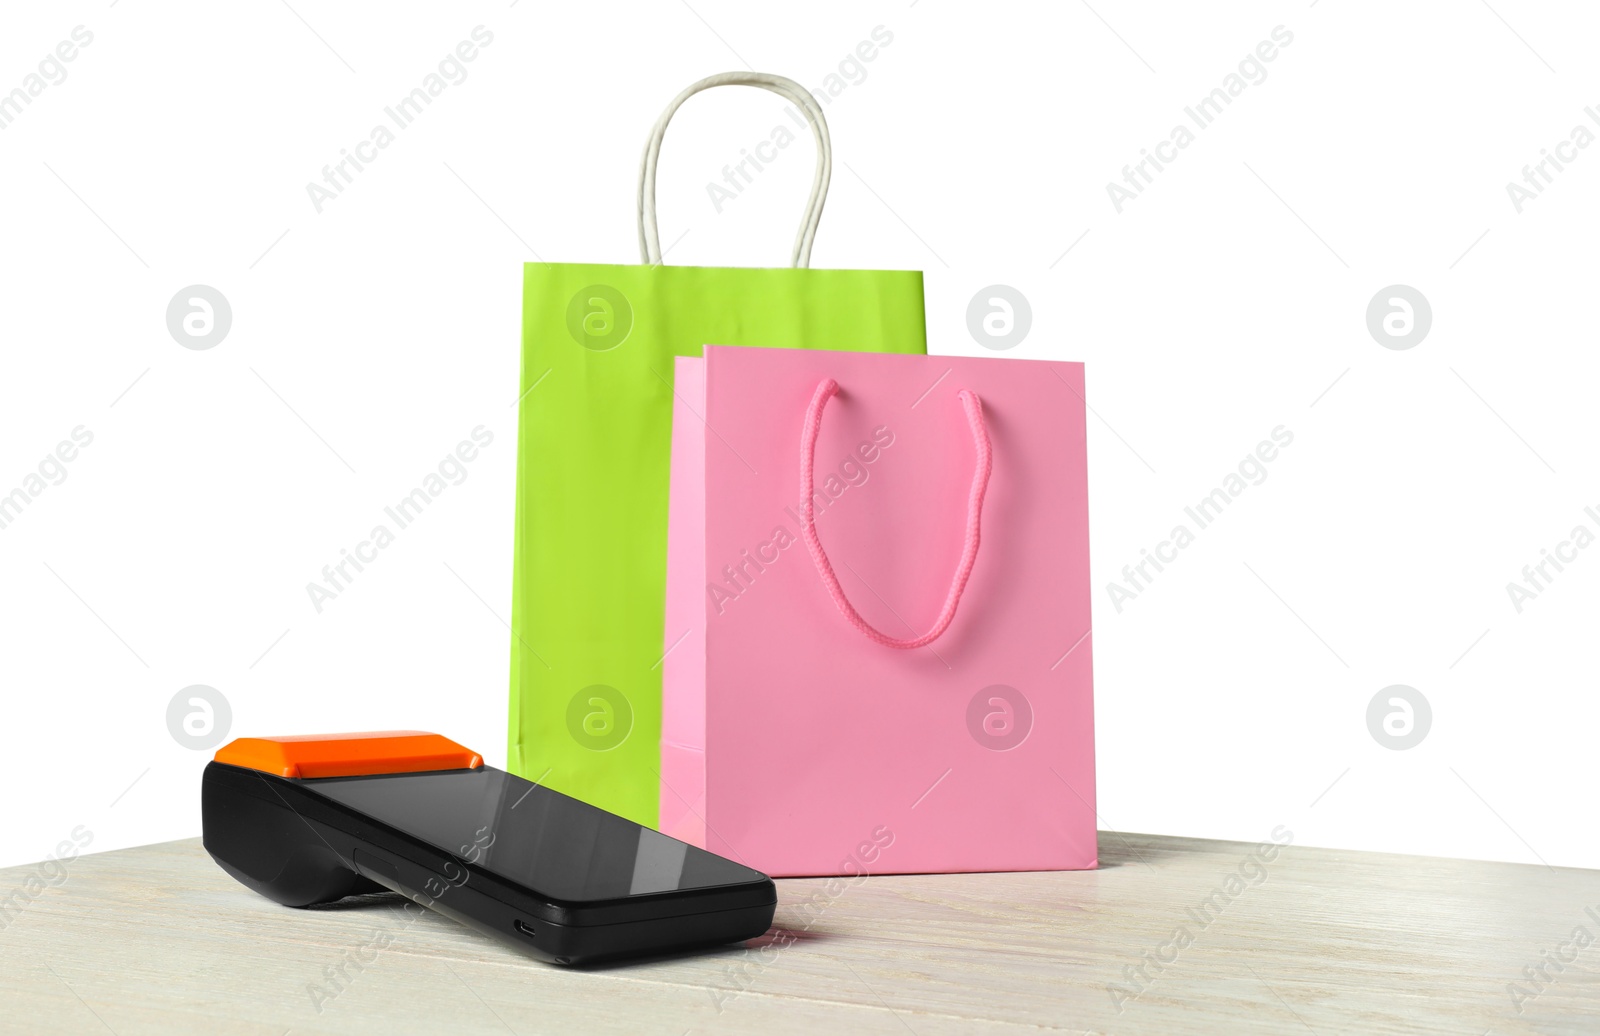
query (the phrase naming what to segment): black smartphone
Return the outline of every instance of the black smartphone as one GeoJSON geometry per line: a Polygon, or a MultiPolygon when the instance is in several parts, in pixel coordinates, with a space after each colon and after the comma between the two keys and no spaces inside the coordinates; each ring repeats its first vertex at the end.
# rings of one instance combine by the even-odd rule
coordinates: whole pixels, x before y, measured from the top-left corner
{"type": "Polygon", "coordinates": [[[224,870],[249,888],[284,905],[300,908],[387,889],[548,962],[571,965],[690,950],[758,937],[770,928],[777,900],[772,880],[760,872],[527,780],[482,764],[480,757],[435,734],[388,733],[238,740],[219,751],[202,776],[203,846],[224,870]]]}

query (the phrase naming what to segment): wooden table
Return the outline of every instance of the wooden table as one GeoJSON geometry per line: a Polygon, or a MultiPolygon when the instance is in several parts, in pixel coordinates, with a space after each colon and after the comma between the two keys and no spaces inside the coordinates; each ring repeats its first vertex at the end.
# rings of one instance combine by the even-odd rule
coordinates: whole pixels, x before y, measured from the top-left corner
{"type": "MultiPolygon", "coordinates": [[[[1102,868],[1093,872],[877,877],[831,892],[823,880],[781,880],[777,929],[754,943],[706,955],[579,972],[540,964],[427,912],[402,910],[398,896],[372,896],[317,910],[288,910],[246,891],[212,863],[196,839],[82,857],[70,863],[59,883],[6,902],[0,939],[0,1031],[26,1033],[394,1033],[715,1032],[941,1034],[1037,1031],[1148,1033],[1600,1033],[1600,872],[1289,847],[1264,862],[1251,844],[1101,832],[1102,868]]],[[[42,874],[37,868],[0,869],[0,902],[42,874]]]]}

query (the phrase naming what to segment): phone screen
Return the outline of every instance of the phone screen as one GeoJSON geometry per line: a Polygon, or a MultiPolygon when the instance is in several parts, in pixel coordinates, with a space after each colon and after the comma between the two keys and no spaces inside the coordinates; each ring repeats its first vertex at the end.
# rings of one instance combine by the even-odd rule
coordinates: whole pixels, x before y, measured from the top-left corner
{"type": "Polygon", "coordinates": [[[501,770],[483,769],[306,780],[306,788],[353,808],[497,875],[554,899],[580,902],[761,881],[765,877],[759,872],[501,770]]]}

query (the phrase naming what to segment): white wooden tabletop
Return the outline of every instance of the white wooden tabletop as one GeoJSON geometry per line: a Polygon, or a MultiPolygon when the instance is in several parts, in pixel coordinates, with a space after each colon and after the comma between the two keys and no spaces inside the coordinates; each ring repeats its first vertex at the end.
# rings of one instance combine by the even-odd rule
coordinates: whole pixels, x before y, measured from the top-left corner
{"type": "Polygon", "coordinates": [[[1600,1033],[1600,872],[1289,847],[1264,863],[1251,844],[1101,832],[1102,868],[1092,872],[873,877],[830,893],[823,880],[780,880],[777,927],[761,940],[709,954],[580,972],[542,964],[430,913],[402,911],[399,896],[373,896],[314,911],[283,908],[244,889],[213,864],[195,839],[77,858],[61,874],[28,867],[0,870],[0,1031],[24,1033],[392,1033],[717,1032],[939,1034],[1037,1031],[1129,1033],[1450,1033],[1600,1033]]]}

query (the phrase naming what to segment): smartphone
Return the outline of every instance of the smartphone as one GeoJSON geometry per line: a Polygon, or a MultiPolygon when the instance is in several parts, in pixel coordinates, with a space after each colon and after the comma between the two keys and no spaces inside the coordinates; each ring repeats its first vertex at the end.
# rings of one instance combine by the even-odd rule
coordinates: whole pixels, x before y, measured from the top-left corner
{"type": "Polygon", "coordinates": [[[562,965],[581,965],[629,957],[673,953],[755,938],[770,928],[776,904],[775,886],[766,874],[481,762],[480,756],[434,733],[399,732],[240,739],[221,748],[202,774],[203,846],[223,869],[247,887],[279,903],[299,908],[382,890],[392,891],[540,959],[562,965]]]}

